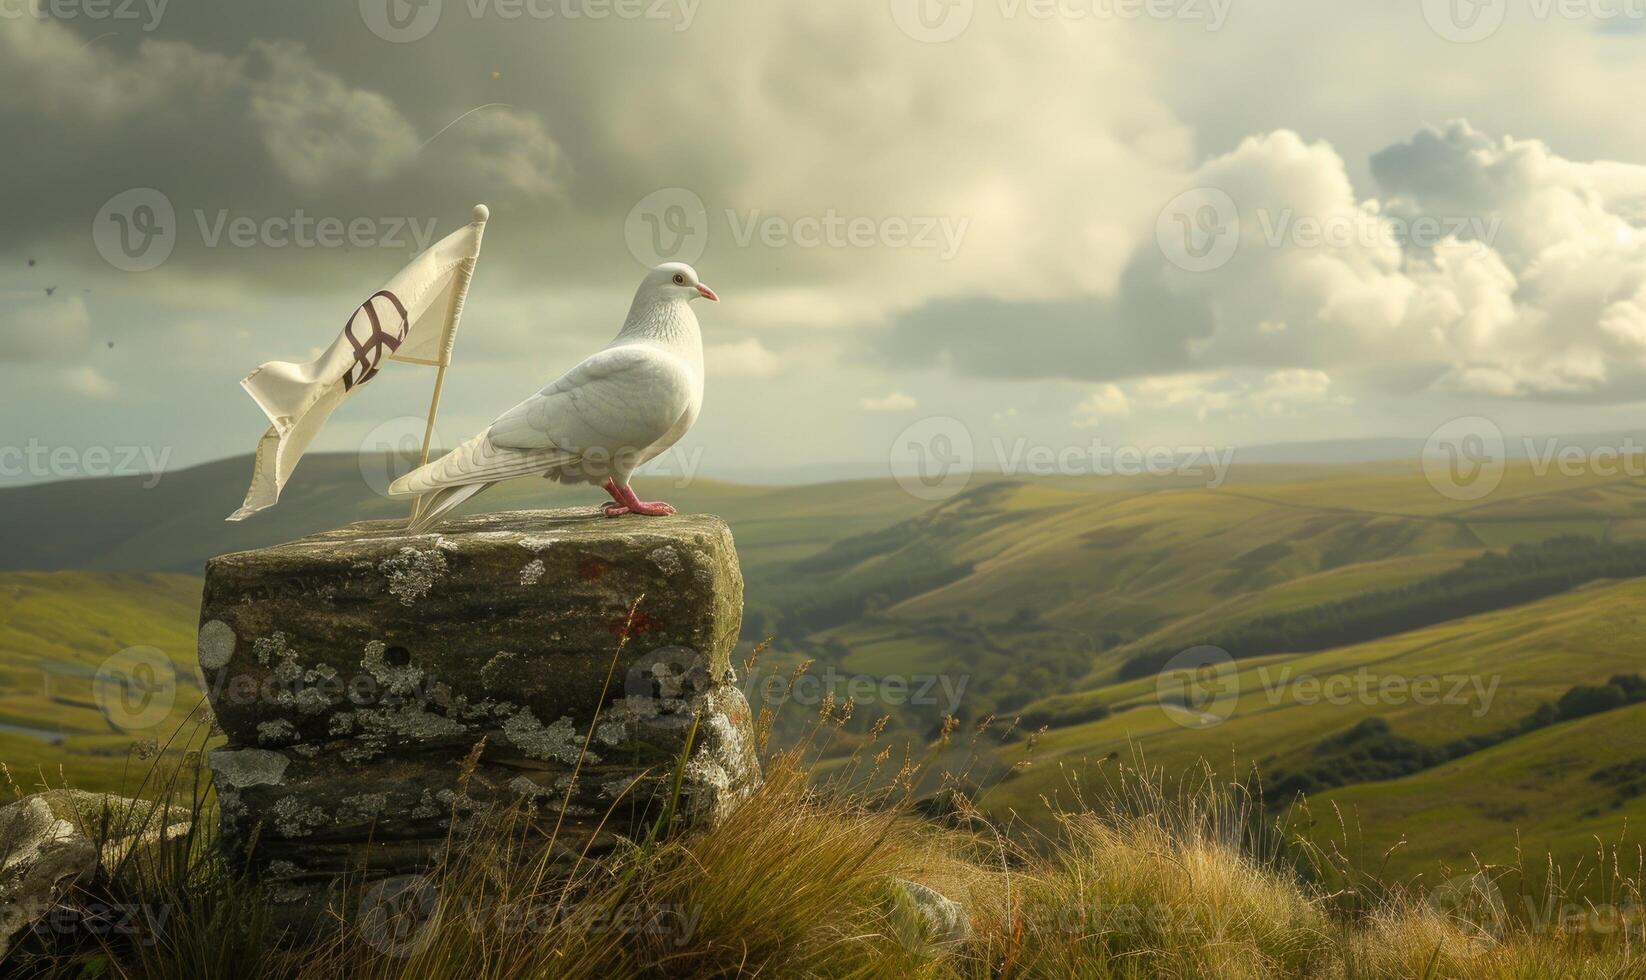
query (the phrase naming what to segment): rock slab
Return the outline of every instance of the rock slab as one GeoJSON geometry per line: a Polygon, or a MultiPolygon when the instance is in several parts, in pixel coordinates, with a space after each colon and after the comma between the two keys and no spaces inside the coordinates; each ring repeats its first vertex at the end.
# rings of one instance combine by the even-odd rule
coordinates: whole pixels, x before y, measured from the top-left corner
{"type": "Polygon", "coordinates": [[[487,808],[534,802],[550,824],[566,808],[556,847],[569,856],[600,853],[622,836],[644,833],[681,758],[686,760],[680,822],[686,825],[714,819],[759,781],[747,701],[735,685],[730,658],[740,627],[743,585],[732,536],[720,519],[702,515],[607,519],[597,511],[557,510],[485,515],[452,521],[435,532],[409,536],[399,522],[365,522],[275,547],[214,558],[207,565],[199,640],[200,664],[213,710],[230,744],[208,756],[219,800],[225,850],[236,863],[253,865],[280,902],[309,906],[344,873],[384,876],[415,872],[487,808]]]}
{"type": "Polygon", "coordinates": [[[61,901],[68,887],[92,874],[100,862],[106,867],[117,865],[131,848],[183,835],[190,829],[190,815],[181,808],[104,794],[64,789],[34,794],[0,808],[0,958],[7,955],[17,934],[47,914],[61,901]]]}

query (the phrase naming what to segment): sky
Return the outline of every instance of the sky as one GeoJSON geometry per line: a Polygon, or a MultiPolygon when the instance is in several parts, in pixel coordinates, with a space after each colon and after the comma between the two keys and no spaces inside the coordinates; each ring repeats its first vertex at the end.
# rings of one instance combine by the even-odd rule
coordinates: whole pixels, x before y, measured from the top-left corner
{"type": "MultiPolygon", "coordinates": [[[[1646,0],[889,0],[820,4],[711,0],[0,0],[0,464],[0,484],[77,475],[91,452],[138,448],[174,467],[250,452],[266,424],[237,381],[262,361],[307,359],[332,341],[355,306],[483,201],[492,214],[443,402],[438,441],[453,445],[605,343],[617,329],[645,267],[666,258],[692,262],[723,302],[696,304],[706,343],[707,399],[678,465],[737,480],[862,475],[950,432],[992,463],[1032,448],[1238,446],[1428,435],[1469,416],[1516,434],[1636,428],[1646,390],[1646,163],[1646,116],[1628,109],[1646,66],[1646,0]],[[71,450],[54,462],[17,464],[5,446],[71,450]]],[[[433,379],[428,369],[394,364],[335,415],[316,448],[349,451],[416,439],[433,379]]]]}

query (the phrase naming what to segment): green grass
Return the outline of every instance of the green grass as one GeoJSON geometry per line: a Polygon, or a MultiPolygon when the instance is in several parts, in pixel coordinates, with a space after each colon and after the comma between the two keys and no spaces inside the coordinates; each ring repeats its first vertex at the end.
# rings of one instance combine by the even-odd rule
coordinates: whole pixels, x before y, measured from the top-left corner
{"type": "MultiPolygon", "coordinates": [[[[1646,579],[1600,583],[1541,601],[1373,641],[1307,655],[1238,662],[1233,700],[1216,703],[1209,719],[1158,703],[1154,679],[1144,679],[1089,692],[1117,709],[1110,718],[1052,730],[1041,740],[1037,766],[1000,785],[984,802],[998,809],[1032,810],[1042,796],[1065,794],[1112,753],[1137,753],[1169,772],[1206,760],[1226,771],[1295,769],[1310,759],[1314,743],[1369,717],[1385,718],[1397,734],[1434,746],[1465,735],[1498,732],[1579,683],[1603,683],[1611,674],[1646,670],[1646,579]],[[1363,697],[1352,687],[1332,699],[1301,685],[1301,679],[1353,679],[1363,670],[1370,678],[1439,679],[1433,700],[1457,703],[1423,703],[1408,695],[1363,697]]],[[[1538,781],[1522,773],[1526,805],[1491,802],[1494,783],[1477,768],[1490,758],[1521,760],[1530,772],[1557,773],[1577,757],[1598,765],[1636,755],[1633,736],[1618,736],[1609,748],[1599,733],[1623,728],[1643,717],[1633,707],[1515,738],[1495,748],[1401,780],[1333,791],[1322,798],[1327,804],[1352,799],[1359,805],[1387,794],[1405,799],[1405,807],[1370,808],[1376,818],[1362,821],[1371,844],[1388,848],[1407,835],[1439,842],[1434,849],[1403,847],[1390,860],[1392,875],[1432,873],[1440,857],[1455,862],[1488,850],[1499,859],[1520,839],[1547,839],[1557,855],[1570,859],[1589,849],[1590,839],[1562,828],[1617,832],[1626,818],[1646,819],[1646,797],[1633,798],[1593,819],[1580,817],[1595,804],[1595,792],[1545,792],[1538,781]],[[1568,751],[1560,731],[1595,735],[1568,751]],[[1423,814],[1409,827],[1405,817],[1423,814]]],[[[1068,709],[1067,699],[1044,702],[1039,706],[1068,709]]]]}
{"type": "MultiPolygon", "coordinates": [[[[1313,798],[1309,807],[1315,815],[1338,809],[1356,827],[1368,848],[1380,851],[1399,846],[1393,867],[1431,874],[1471,858],[1493,865],[1513,865],[1522,853],[1576,856],[1594,852],[1598,843],[1627,841],[1630,825],[1639,826],[1646,817],[1646,800],[1621,794],[1619,787],[1595,780],[1594,773],[1609,763],[1646,757],[1646,705],[1638,705],[1553,726],[1406,778],[1341,788],[1313,798]]],[[[1329,819],[1320,831],[1336,833],[1329,819]]]]}
{"type": "Polygon", "coordinates": [[[34,732],[26,735],[8,727],[0,732],[0,758],[18,782],[27,786],[60,785],[66,778],[85,789],[104,790],[117,786],[128,766],[128,751],[134,742],[163,739],[203,700],[194,650],[200,597],[200,580],[183,575],[44,572],[36,573],[0,573],[0,722],[34,732]],[[171,662],[175,683],[160,692],[171,706],[156,702],[153,716],[115,712],[114,721],[100,708],[93,683],[105,663],[118,668],[122,652],[137,647],[154,648],[171,662]]]}
{"type": "Polygon", "coordinates": [[[1494,548],[1504,548],[1517,544],[1534,544],[1558,537],[1569,535],[1583,536],[1599,540],[1605,539],[1607,522],[1601,520],[1471,522],[1468,527],[1486,546],[1494,548]]]}

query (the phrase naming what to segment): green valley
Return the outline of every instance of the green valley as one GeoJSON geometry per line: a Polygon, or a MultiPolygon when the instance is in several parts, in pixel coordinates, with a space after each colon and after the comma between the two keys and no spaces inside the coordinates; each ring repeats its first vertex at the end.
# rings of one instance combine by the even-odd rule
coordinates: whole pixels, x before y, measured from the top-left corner
{"type": "MultiPolygon", "coordinates": [[[[1172,481],[979,477],[953,499],[924,503],[886,479],[801,487],[755,487],[700,481],[667,493],[681,507],[721,514],[735,531],[747,581],[746,644],[772,637],[759,676],[784,676],[805,660],[839,700],[858,698],[833,750],[848,753],[882,714],[900,738],[930,739],[950,712],[968,726],[991,716],[1019,720],[1008,740],[978,739],[985,806],[1045,825],[1044,801],[1097,791],[1117,763],[1138,761],[1167,775],[1207,762],[1232,779],[1258,774],[1278,815],[1302,788],[1308,805],[1293,816],[1323,840],[1344,835],[1388,858],[1389,873],[1409,878],[1467,858],[1506,861],[1517,847],[1573,861],[1646,815],[1642,703],[1616,703],[1576,718],[1550,708],[1575,687],[1646,671],[1646,484],[1631,480],[1546,476],[1512,463],[1496,493],[1472,503],[1439,495],[1412,463],[1363,464],[1237,467],[1217,490],[1172,481]],[[1192,699],[1156,675],[1178,652],[1213,643],[1234,655],[1212,673],[1209,699],[1192,699]]],[[[0,574],[1,757],[20,782],[58,759],[71,782],[102,787],[117,781],[133,736],[112,730],[95,705],[90,679],[104,659],[134,644],[160,648],[179,668],[177,720],[199,699],[192,659],[200,564],[210,553],[259,546],[345,520],[395,516],[401,505],[371,493],[354,458],[317,457],[268,521],[228,526],[190,502],[232,496],[242,460],[181,472],[153,491],[105,480],[0,492],[0,501],[27,518],[0,574]],[[87,514],[127,513],[70,527],[76,508],[87,514]]],[[[589,494],[523,481],[487,494],[479,509],[594,504],[589,494]]]]}

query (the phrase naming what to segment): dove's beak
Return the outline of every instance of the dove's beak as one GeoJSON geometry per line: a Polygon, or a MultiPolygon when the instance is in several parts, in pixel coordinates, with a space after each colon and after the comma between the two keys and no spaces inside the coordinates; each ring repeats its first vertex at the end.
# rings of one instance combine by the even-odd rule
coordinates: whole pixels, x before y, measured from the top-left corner
{"type": "Polygon", "coordinates": [[[718,302],[718,296],[711,288],[704,284],[698,283],[697,288],[701,296],[713,302],[718,302]]]}

